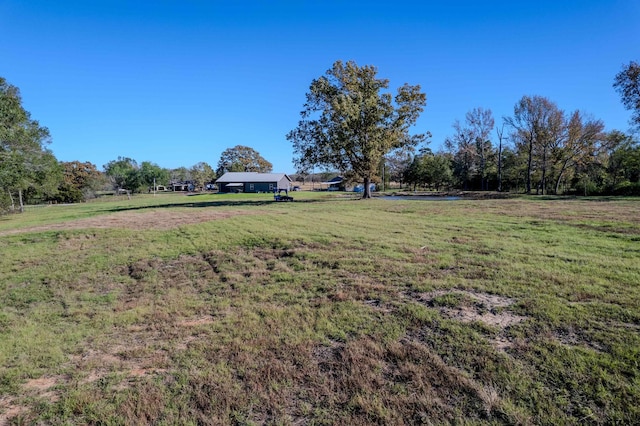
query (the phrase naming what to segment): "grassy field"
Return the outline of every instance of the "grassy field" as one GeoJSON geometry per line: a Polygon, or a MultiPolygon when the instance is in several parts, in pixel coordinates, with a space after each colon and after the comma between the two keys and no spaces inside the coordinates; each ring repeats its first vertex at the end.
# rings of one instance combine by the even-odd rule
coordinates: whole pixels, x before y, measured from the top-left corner
{"type": "Polygon", "coordinates": [[[294,203],[275,203],[268,194],[142,196],[80,205],[43,207],[0,219],[0,424],[368,425],[375,424],[640,424],[640,199],[559,199],[527,198],[449,201],[383,200],[360,201],[341,194],[301,192],[294,203]]]}

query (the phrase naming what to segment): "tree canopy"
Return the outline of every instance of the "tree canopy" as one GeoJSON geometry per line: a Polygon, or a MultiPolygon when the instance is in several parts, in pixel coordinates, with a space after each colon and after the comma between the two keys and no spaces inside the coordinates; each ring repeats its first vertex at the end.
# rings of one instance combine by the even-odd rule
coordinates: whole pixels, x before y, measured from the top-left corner
{"type": "Polygon", "coordinates": [[[257,151],[252,148],[247,146],[238,145],[234,147],[226,149],[222,153],[215,172],[217,176],[221,176],[227,172],[251,172],[270,173],[273,167],[271,163],[262,157],[257,151]]]}
{"type": "Polygon", "coordinates": [[[58,189],[58,193],[55,198],[55,201],[66,202],[80,202],[85,200],[88,195],[93,195],[93,191],[102,183],[104,175],[98,171],[95,165],[90,162],[70,161],[72,162],[61,162],[60,164],[63,170],[63,180],[58,189]]]}
{"type": "Polygon", "coordinates": [[[542,184],[544,189],[544,182],[546,178],[546,163],[550,147],[554,143],[561,137],[562,127],[564,120],[564,112],[558,108],[556,104],[547,98],[540,96],[523,96],[514,107],[514,116],[505,118],[505,122],[514,129],[511,138],[517,147],[526,153],[527,163],[526,192],[531,193],[533,172],[538,168],[543,170],[542,184]],[[537,157],[538,153],[542,153],[542,158],[537,157]],[[539,160],[537,165],[535,159],[539,160]]]}
{"type": "Polygon", "coordinates": [[[115,190],[123,189],[132,192],[136,191],[143,183],[142,177],[139,171],[139,165],[135,160],[127,157],[118,157],[118,160],[113,160],[103,166],[105,173],[112,181],[115,190]]]}
{"type": "Polygon", "coordinates": [[[11,208],[15,208],[14,194],[18,196],[21,212],[23,208],[23,197],[26,190],[38,191],[48,195],[55,193],[62,178],[61,168],[53,155],[46,147],[50,142],[49,130],[31,118],[30,113],[23,108],[19,89],[0,77],[0,188],[3,194],[3,198],[8,197],[11,208]]]}
{"type": "Polygon", "coordinates": [[[197,188],[203,188],[206,184],[214,182],[216,178],[216,175],[213,169],[208,163],[204,162],[199,162],[193,166],[190,170],[191,177],[194,185],[197,188]]]}
{"type": "Polygon", "coordinates": [[[414,146],[426,139],[426,134],[409,135],[409,130],[415,123],[426,104],[426,95],[422,93],[419,85],[413,86],[405,84],[399,88],[395,97],[384,91],[389,88],[389,80],[377,78],[377,68],[369,65],[360,67],[354,61],[336,61],[324,76],[312,81],[297,128],[287,133],[287,139],[293,143],[294,161],[299,170],[320,166],[331,167],[344,172],[350,172],[364,180],[363,198],[370,198],[370,182],[378,173],[383,156],[392,150],[408,146],[414,146]]]}
{"type": "Polygon", "coordinates": [[[627,109],[632,111],[632,116],[631,121],[633,125],[640,129],[640,63],[633,61],[631,61],[628,65],[624,66],[622,70],[616,75],[613,86],[619,93],[622,99],[623,104],[627,109]]]}
{"type": "Polygon", "coordinates": [[[493,153],[493,147],[490,140],[490,135],[494,127],[494,120],[491,110],[478,107],[466,113],[464,125],[458,119],[453,123],[454,135],[445,139],[445,146],[453,156],[454,166],[465,190],[469,189],[470,181],[477,179],[482,190],[488,189],[487,176],[487,164],[493,153]]]}
{"type": "Polygon", "coordinates": [[[145,161],[141,163],[139,171],[141,183],[149,188],[153,188],[155,191],[155,186],[160,185],[167,185],[169,181],[170,177],[170,172],[156,164],[148,161],[145,161]]]}

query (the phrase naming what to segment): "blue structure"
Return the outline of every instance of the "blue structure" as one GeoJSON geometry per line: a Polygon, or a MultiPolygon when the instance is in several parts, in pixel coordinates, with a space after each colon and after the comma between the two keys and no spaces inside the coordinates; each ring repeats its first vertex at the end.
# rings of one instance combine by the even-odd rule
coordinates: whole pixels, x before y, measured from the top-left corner
{"type": "Polygon", "coordinates": [[[215,181],[219,192],[225,193],[236,192],[247,192],[251,193],[264,192],[274,192],[282,190],[289,191],[292,180],[286,173],[268,173],[246,172],[228,172],[215,181]]]}

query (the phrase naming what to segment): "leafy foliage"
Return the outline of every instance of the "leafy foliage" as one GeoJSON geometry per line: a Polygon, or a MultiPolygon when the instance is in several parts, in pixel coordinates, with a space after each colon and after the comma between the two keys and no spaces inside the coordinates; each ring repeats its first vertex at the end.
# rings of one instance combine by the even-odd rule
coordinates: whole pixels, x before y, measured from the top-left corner
{"type": "Polygon", "coordinates": [[[299,170],[307,170],[314,166],[324,166],[352,173],[364,180],[364,198],[370,198],[370,181],[378,172],[383,156],[392,150],[415,145],[425,140],[425,134],[409,135],[409,128],[413,126],[426,105],[426,96],[418,86],[402,85],[394,98],[383,90],[389,88],[389,80],[376,78],[377,70],[373,65],[360,67],[353,61],[346,62],[336,61],[324,76],[312,81],[297,128],[287,134],[287,139],[292,142],[295,155],[294,161],[299,170]]]}
{"type": "Polygon", "coordinates": [[[628,65],[624,66],[622,70],[616,75],[613,86],[620,94],[623,104],[627,109],[632,111],[631,123],[639,128],[640,128],[640,63],[633,61],[631,61],[628,65]]]}
{"type": "Polygon", "coordinates": [[[232,148],[229,148],[222,152],[215,172],[217,176],[221,176],[227,172],[249,172],[270,173],[273,167],[271,163],[262,157],[257,151],[252,148],[247,146],[238,145],[232,148]]]}
{"type": "Polygon", "coordinates": [[[470,189],[472,180],[478,180],[480,184],[480,189],[484,190],[488,189],[487,174],[488,162],[495,158],[493,147],[490,140],[490,135],[494,127],[494,120],[491,110],[478,107],[466,113],[464,125],[457,120],[452,124],[455,131],[454,135],[445,140],[445,145],[453,155],[454,170],[464,189],[470,189]]]}
{"type": "Polygon", "coordinates": [[[123,189],[130,192],[135,192],[148,191],[153,189],[154,185],[168,185],[170,178],[170,172],[154,163],[147,161],[143,161],[139,166],[136,160],[126,157],[118,157],[118,160],[113,160],[103,166],[106,174],[111,180],[115,190],[123,189]]]}
{"type": "Polygon", "coordinates": [[[58,188],[58,192],[53,199],[58,202],[72,203],[85,201],[91,194],[95,190],[104,182],[104,175],[98,171],[95,165],[89,162],[72,161],[70,162],[60,162],[63,172],[63,181],[58,188]]]}
{"type": "Polygon", "coordinates": [[[15,202],[14,195],[18,196],[20,211],[23,211],[25,191],[29,191],[32,196],[37,194],[52,195],[57,191],[57,187],[62,178],[60,167],[52,154],[46,147],[50,142],[49,130],[31,118],[30,113],[23,108],[19,89],[0,77],[0,188],[9,199],[10,208],[15,211],[15,202]]]}
{"type": "Polygon", "coordinates": [[[211,166],[205,162],[199,162],[192,167],[190,171],[191,173],[191,178],[195,187],[198,188],[203,188],[206,184],[214,182],[216,178],[216,174],[211,166]]]}
{"type": "Polygon", "coordinates": [[[153,188],[154,184],[157,185],[166,185],[169,183],[170,175],[168,170],[161,167],[154,163],[147,161],[141,163],[139,172],[141,176],[141,180],[143,184],[149,188],[153,188]]]}
{"type": "Polygon", "coordinates": [[[118,160],[113,160],[103,166],[106,175],[110,177],[113,183],[114,189],[118,190],[123,189],[128,191],[135,192],[143,184],[142,177],[138,172],[139,168],[137,161],[127,157],[118,157],[118,160]]]}
{"type": "Polygon", "coordinates": [[[434,154],[430,152],[426,152],[414,157],[411,163],[403,176],[403,181],[408,184],[413,185],[414,191],[417,186],[427,187],[431,187],[437,191],[450,185],[453,180],[451,165],[451,161],[448,155],[443,153],[434,154]]]}

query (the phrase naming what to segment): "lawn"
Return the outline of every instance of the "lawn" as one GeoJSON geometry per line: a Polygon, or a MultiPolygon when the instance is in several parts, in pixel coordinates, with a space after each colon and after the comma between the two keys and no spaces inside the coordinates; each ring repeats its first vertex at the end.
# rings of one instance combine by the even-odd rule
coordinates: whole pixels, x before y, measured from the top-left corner
{"type": "Polygon", "coordinates": [[[640,199],[517,198],[455,201],[357,200],[346,194],[299,192],[294,203],[276,203],[269,194],[143,196],[76,205],[33,208],[21,215],[0,216],[0,424],[275,424],[279,425],[458,424],[640,424],[640,199]]]}

